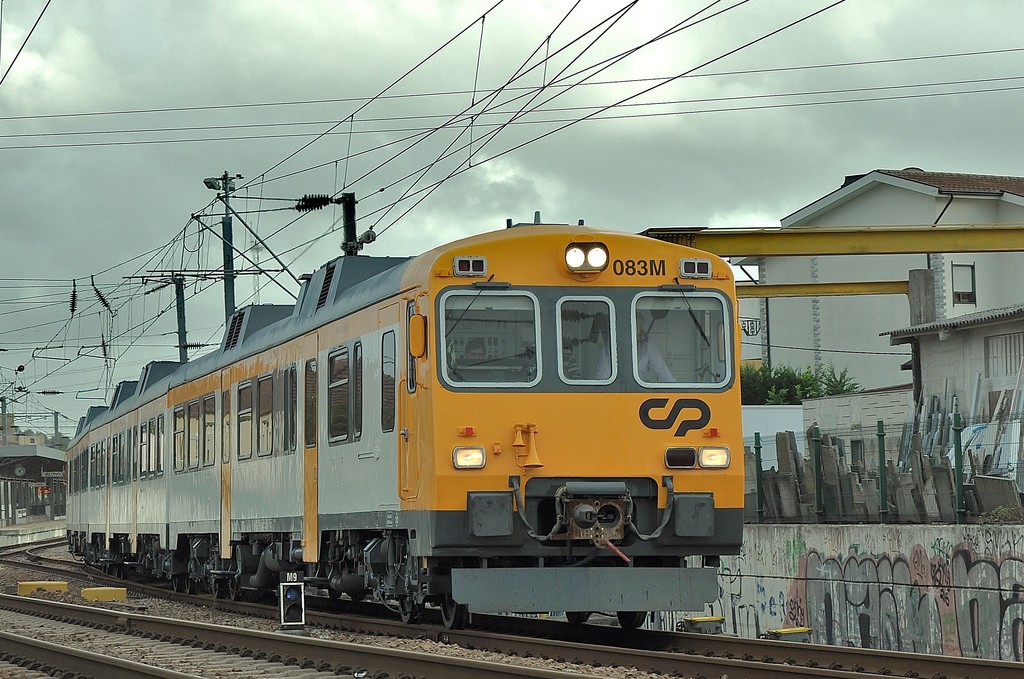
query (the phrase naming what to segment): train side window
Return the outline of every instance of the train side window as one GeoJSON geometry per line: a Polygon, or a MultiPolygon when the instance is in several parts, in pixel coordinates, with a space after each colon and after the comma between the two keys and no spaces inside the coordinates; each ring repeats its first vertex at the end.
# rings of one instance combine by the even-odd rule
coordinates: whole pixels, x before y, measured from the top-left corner
{"type": "Polygon", "coordinates": [[[252,387],[250,381],[239,385],[238,390],[237,445],[237,455],[239,460],[252,458],[252,387]]]}
{"type": "Polygon", "coordinates": [[[396,354],[395,335],[394,331],[387,331],[382,338],[381,402],[381,426],[383,432],[390,432],[394,430],[396,409],[396,354]]]}
{"type": "Polygon", "coordinates": [[[128,427],[128,430],[123,433],[124,438],[121,442],[121,483],[129,483],[132,479],[132,469],[135,462],[135,438],[134,434],[138,430],[134,427],[128,427]]]}
{"type": "Polygon", "coordinates": [[[111,456],[114,468],[114,483],[116,484],[120,483],[119,472],[120,471],[119,466],[121,459],[121,445],[119,445],[119,438],[122,445],[124,441],[124,434],[122,431],[119,436],[115,435],[113,438],[111,448],[111,456]]]}
{"type": "Polygon", "coordinates": [[[139,474],[142,479],[148,478],[150,470],[149,449],[150,451],[149,430],[149,423],[144,421],[140,426],[139,450],[140,466],[139,474]]]}
{"type": "Polygon", "coordinates": [[[352,424],[352,439],[357,441],[360,440],[362,431],[363,395],[363,363],[362,342],[356,342],[353,347],[352,377],[353,385],[352,389],[353,393],[352,424]]]}
{"type": "MultiPolygon", "coordinates": [[[[156,433],[154,451],[155,449],[155,473],[158,477],[163,474],[163,465],[164,435],[165,431],[164,422],[164,415],[159,415],[156,419],[156,433]]],[[[151,431],[152,429],[152,421],[151,423],[151,431]]]]}
{"type": "MultiPolygon", "coordinates": [[[[407,389],[410,394],[416,391],[416,358],[411,351],[411,347],[407,347],[407,389]]],[[[407,325],[406,329],[407,343],[410,336],[409,325],[412,318],[416,313],[416,305],[414,301],[410,301],[407,306],[407,325]]]]}
{"type": "Polygon", "coordinates": [[[273,401],[274,383],[273,376],[265,376],[258,379],[257,386],[257,392],[256,407],[258,415],[257,428],[257,456],[270,456],[273,452],[273,401]]]}
{"type": "Polygon", "coordinates": [[[349,353],[347,348],[343,348],[329,355],[328,360],[329,365],[328,400],[328,434],[330,443],[336,443],[347,441],[349,436],[349,353]]]}
{"type": "Polygon", "coordinates": [[[284,376],[284,443],[284,452],[294,452],[296,448],[297,386],[297,372],[295,366],[290,366],[285,369],[284,376]]]}
{"type": "Polygon", "coordinates": [[[214,394],[209,394],[204,397],[202,402],[203,460],[203,466],[212,466],[216,460],[216,417],[215,398],[214,394]]]}
{"type": "Polygon", "coordinates": [[[315,447],[317,442],[317,359],[306,360],[304,372],[304,389],[305,401],[304,405],[305,441],[305,447],[315,447]]]}
{"type": "Polygon", "coordinates": [[[108,461],[109,439],[104,439],[101,441],[100,454],[100,486],[104,487],[108,485],[109,474],[108,473],[108,461]]]}
{"type": "Polygon", "coordinates": [[[229,389],[225,389],[222,393],[222,463],[228,463],[230,459],[231,439],[230,416],[230,395],[231,393],[229,389]]]}
{"type": "Polygon", "coordinates": [[[174,472],[181,472],[185,467],[185,406],[176,406],[173,412],[173,440],[174,472]]]}
{"type": "Polygon", "coordinates": [[[189,469],[197,469],[200,464],[202,434],[201,430],[200,409],[200,402],[197,400],[188,404],[187,442],[187,460],[189,469]]]}
{"type": "Polygon", "coordinates": [[[139,435],[139,427],[135,425],[132,429],[132,445],[131,470],[126,469],[126,475],[130,470],[132,482],[138,480],[139,476],[141,445],[141,439],[139,435]]]}

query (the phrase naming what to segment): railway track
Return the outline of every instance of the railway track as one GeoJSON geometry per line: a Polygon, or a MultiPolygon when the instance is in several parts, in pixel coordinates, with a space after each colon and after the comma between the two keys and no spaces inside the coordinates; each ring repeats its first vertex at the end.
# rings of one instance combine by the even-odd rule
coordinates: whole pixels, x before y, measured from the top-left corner
{"type": "MultiPolygon", "coordinates": [[[[993,679],[1016,675],[1022,667],[1016,663],[904,653],[712,635],[624,630],[596,625],[575,626],[556,621],[502,616],[474,615],[473,629],[454,631],[435,625],[407,625],[395,619],[380,618],[381,608],[323,599],[322,610],[314,610],[318,598],[311,597],[307,612],[307,624],[356,633],[431,640],[472,650],[484,650],[521,658],[540,658],[583,665],[626,668],[667,676],[722,677],[856,677],[860,679],[895,676],[993,679]]],[[[276,619],[276,607],[185,595],[150,585],[131,583],[100,575],[89,575],[93,581],[116,583],[144,596],[157,596],[265,619],[276,619]]],[[[67,573],[69,564],[53,565],[52,561],[37,565],[67,573]]]]}

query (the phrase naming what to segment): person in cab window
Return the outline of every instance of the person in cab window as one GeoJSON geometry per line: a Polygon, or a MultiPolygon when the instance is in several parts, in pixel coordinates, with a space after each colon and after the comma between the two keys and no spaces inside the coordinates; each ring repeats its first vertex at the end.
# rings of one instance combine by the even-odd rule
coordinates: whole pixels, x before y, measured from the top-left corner
{"type": "Polygon", "coordinates": [[[480,337],[476,337],[467,341],[464,347],[463,356],[463,364],[472,366],[482,364],[486,359],[486,344],[484,338],[480,337]]]}
{"type": "Polygon", "coordinates": [[[651,341],[646,331],[641,328],[638,332],[637,340],[638,374],[642,381],[654,383],[671,383],[676,381],[666,363],[656,342],[651,341]]]}

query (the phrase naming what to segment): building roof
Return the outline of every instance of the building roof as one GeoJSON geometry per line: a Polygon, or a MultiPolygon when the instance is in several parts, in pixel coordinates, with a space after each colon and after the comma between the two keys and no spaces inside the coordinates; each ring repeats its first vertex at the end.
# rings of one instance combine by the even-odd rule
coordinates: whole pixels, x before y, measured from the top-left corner
{"type": "Polygon", "coordinates": [[[1024,319],[1024,304],[1018,304],[1012,306],[997,308],[930,322],[897,330],[880,333],[881,336],[890,335],[892,344],[900,344],[902,340],[938,332],[992,324],[1020,319],[1024,319]]]}
{"type": "Polygon", "coordinates": [[[941,193],[984,194],[995,194],[1010,193],[1024,197],[1024,177],[969,174],[924,171],[918,168],[908,168],[901,170],[886,170],[880,169],[875,171],[883,174],[927,185],[936,188],[941,193]]]}
{"type": "Polygon", "coordinates": [[[955,195],[998,198],[1019,205],[1024,203],[1024,177],[937,172],[931,172],[915,167],[909,167],[901,170],[877,169],[867,173],[846,176],[841,187],[788,215],[780,220],[783,227],[806,225],[817,216],[842,204],[875,185],[885,184],[932,195],[955,195]]]}

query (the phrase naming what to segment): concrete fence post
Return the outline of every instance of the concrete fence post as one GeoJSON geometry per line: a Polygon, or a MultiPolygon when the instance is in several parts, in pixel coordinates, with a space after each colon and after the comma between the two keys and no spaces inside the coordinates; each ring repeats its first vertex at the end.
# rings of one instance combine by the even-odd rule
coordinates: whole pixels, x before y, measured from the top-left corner
{"type": "Polygon", "coordinates": [[[955,479],[956,509],[956,520],[958,524],[966,522],[966,511],[964,493],[964,480],[962,438],[962,432],[965,428],[963,424],[959,413],[954,413],[952,426],[954,442],[954,451],[955,455],[954,462],[955,467],[954,472],[955,479]]]}
{"type": "Polygon", "coordinates": [[[887,492],[887,467],[885,448],[885,439],[884,422],[878,419],[877,424],[878,454],[879,484],[879,519],[882,524],[887,522],[888,507],[887,492]]]}
{"type": "Polygon", "coordinates": [[[755,461],[756,467],[755,471],[757,520],[759,525],[764,522],[764,493],[762,475],[762,446],[760,432],[754,432],[754,443],[755,461]]]}
{"type": "Polygon", "coordinates": [[[816,424],[812,429],[813,455],[815,494],[815,507],[816,519],[818,523],[822,523],[824,516],[823,491],[822,465],[821,454],[821,436],[819,428],[816,424]]]}

